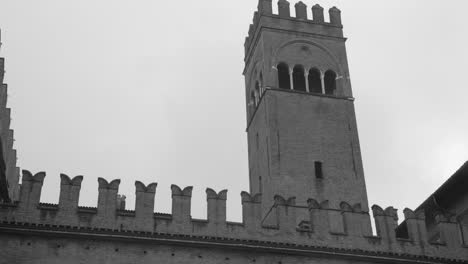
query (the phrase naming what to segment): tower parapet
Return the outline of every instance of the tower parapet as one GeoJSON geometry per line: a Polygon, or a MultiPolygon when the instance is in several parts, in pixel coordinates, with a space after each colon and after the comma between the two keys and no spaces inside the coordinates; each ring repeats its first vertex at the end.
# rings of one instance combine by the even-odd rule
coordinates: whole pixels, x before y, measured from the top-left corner
{"type": "Polygon", "coordinates": [[[291,246],[300,247],[304,250],[321,248],[350,253],[364,254],[377,259],[391,256],[396,259],[429,261],[433,259],[445,263],[455,260],[468,260],[468,250],[462,240],[459,225],[448,217],[442,216],[437,217],[437,236],[428,239],[423,212],[404,209],[407,234],[402,236],[396,233],[397,219],[396,209],[389,207],[384,210],[375,204],[372,208],[378,235],[372,235],[369,213],[361,208],[360,204],[341,203],[339,207],[331,207],[328,202],[309,198],[307,206],[296,205],[295,197],[285,198],[279,195],[273,196],[274,204],[267,216],[273,220],[267,224],[261,214],[261,195],[242,192],[242,222],[227,222],[226,217],[226,199],[227,189],[217,192],[210,188],[206,188],[207,208],[207,219],[192,219],[190,212],[192,187],[181,188],[172,184],[172,214],[153,213],[157,183],[152,183],[146,186],[140,182],[135,182],[136,196],[135,210],[123,210],[116,208],[117,195],[120,181],[116,180],[109,182],[99,177],[99,196],[97,208],[78,207],[78,203],[82,176],[72,178],[61,174],[60,194],[58,204],[48,204],[40,203],[40,196],[45,176],[43,171],[34,175],[27,171],[23,171],[23,184],[21,190],[20,200],[14,203],[0,203],[0,228],[29,228],[55,230],[62,232],[73,232],[83,230],[90,230],[112,234],[130,233],[147,237],[162,234],[178,234],[191,237],[217,238],[227,241],[234,240],[238,243],[267,243],[271,246],[288,244],[291,246]]]}
{"type": "Polygon", "coordinates": [[[312,7],[312,11],[313,21],[315,21],[317,23],[324,23],[324,8],[322,7],[318,4],[317,4],[312,7]]]}
{"type": "Polygon", "coordinates": [[[324,15],[324,10],[321,6],[317,4],[312,7],[312,17],[308,17],[307,12],[308,6],[301,1],[295,4],[295,16],[291,16],[291,11],[290,2],[286,0],[278,0],[278,14],[273,14],[272,4],[272,0],[259,0],[257,11],[254,14],[253,21],[249,28],[248,35],[245,41],[245,56],[246,64],[253,44],[256,40],[255,36],[258,34],[262,27],[267,28],[273,27],[278,29],[291,30],[295,30],[299,32],[318,34],[342,38],[343,36],[341,18],[341,11],[335,7],[329,8],[329,22],[325,22],[324,15]]]}

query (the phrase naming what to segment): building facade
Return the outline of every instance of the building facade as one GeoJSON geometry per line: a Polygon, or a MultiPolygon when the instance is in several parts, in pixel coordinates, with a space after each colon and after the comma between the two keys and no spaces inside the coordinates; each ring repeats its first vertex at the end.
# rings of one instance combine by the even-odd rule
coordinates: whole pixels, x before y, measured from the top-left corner
{"type": "MultiPolygon", "coordinates": [[[[17,155],[16,151],[13,147],[14,141],[14,133],[12,129],[10,129],[11,115],[11,109],[7,107],[8,88],[4,81],[4,68],[5,62],[4,58],[0,58],[0,136],[0,201],[4,201],[8,202],[12,200],[17,200],[19,195],[19,168],[16,167],[17,155]]],[[[1,31],[0,33],[0,48],[1,46],[1,31]]]]}
{"type": "Polygon", "coordinates": [[[40,202],[42,187],[46,174],[23,171],[21,190],[18,201],[0,203],[0,263],[260,263],[265,264],[324,263],[468,263],[468,253],[460,223],[443,212],[437,212],[428,230],[425,210],[404,209],[405,219],[399,227],[396,211],[393,207],[382,208],[376,205],[369,208],[363,171],[355,113],[340,10],[335,7],[328,10],[329,22],[325,22],[324,9],[318,5],[312,7],[313,18],[307,17],[307,6],[301,2],[294,5],[296,17],[291,17],[289,1],[283,0],[278,1],[278,15],[272,12],[272,0],[260,0],[245,42],[245,91],[246,97],[250,190],[241,194],[242,222],[226,222],[226,206],[227,190],[218,191],[206,188],[207,219],[195,219],[190,216],[192,187],[172,186],[172,214],[154,213],[154,204],[157,185],[135,182],[135,210],[125,210],[118,192],[120,180],[98,179],[98,207],[83,207],[78,204],[83,177],[61,175],[60,196],[57,204],[45,204],[40,202]],[[372,231],[370,213],[375,219],[376,235],[372,231]]]}

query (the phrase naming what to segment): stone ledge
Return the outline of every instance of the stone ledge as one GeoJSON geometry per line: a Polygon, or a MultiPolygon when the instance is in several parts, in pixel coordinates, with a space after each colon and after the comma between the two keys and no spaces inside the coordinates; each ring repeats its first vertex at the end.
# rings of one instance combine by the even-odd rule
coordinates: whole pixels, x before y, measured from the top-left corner
{"type": "Polygon", "coordinates": [[[234,239],[232,238],[207,236],[196,236],[180,234],[174,234],[143,232],[137,232],[125,230],[99,229],[83,228],[72,226],[39,225],[27,223],[7,222],[2,222],[0,225],[0,233],[18,235],[38,235],[44,237],[90,238],[90,239],[113,240],[124,240],[136,243],[148,243],[177,245],[202,247],[260,251],[270,253],[291,254],[309,256],[320,256],[339,257],[349,259],[363,260],[380,262],[403,263],[419,263],[423,264],[450,263],[468,263],[468,261],[453,258],[453,259],[412,255],[407,254],[377,251],[369,251],[350,249],[345,249],[322,246],[313,246],[290,243],[282,243],[267,241],[234,239]]]}

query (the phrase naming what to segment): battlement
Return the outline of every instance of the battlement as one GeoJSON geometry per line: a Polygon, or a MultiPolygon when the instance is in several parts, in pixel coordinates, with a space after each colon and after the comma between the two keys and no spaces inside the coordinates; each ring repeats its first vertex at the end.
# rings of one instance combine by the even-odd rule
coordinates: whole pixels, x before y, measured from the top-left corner
{"type": "Polygon", "coordinates": [[[253,45],[256,41],[256,37],[262,28],[296,31],[299,32],[313,34],[328,36],[338,38],[343,38],[341,15],[341,11],[337,8],[333,7],[328,10],[329,18],[328,22],[325,23],[324,8],[317,4],[311,7],[312,17],[308,17],[307,10],[308,6],[301,1],[294,5],[295,11],[295,16],[291,16],[291,11],[290,2],[286,0],[278,0],[278,13],[274,15],[272,5],[272,0],[259,0],[258,8],[253,17],[253,22],[249,25],[248,35],[245,40],[245,60],[247,61],[248,56],[250,53],[253,45]]]}
{"type": "Polygon", "coordinates": [[[242,222],[238,223],[226,221],[226,208],[227,190],[217,191],[206,188],[207,208],[207,219],[192,219],[191,214],[191,205],[192,187],[181,188],[172,184],[172,214],[154,213],[154,203],[157,185],[153,183],[146,185],[139,181],[135,181],[136,210],[126,210],[118,207],[118,192],[120,180],[108,181],[102,178],[98,178],[98,200],[97,207],[78,207],[82,176],[71,178],[64,174],[60,175],[61,180],[59,200],[57,204],[40,203],[42,187],[46,175],[43,171],[34,175],[27,171],[23,171],[23,182],[20,193],[20,201],[0,204],[0,221],[7,223],[26,223],[37,226],[60,227],[68,226],[72,229],[110,230],[117,232],[134,232],[148,234],[158,233],[249,240],[277,243],[291,243],[300,245],[330,248],[406,256],[425,259],[429,257],[468,260],[468,250],[462,241],[459,225],[452,219],[443,215],[437,217],[437,234],[428,236],[424,215],[421,211],[404,210],[406,233],[402,236],[396,232],[398,218],[395,210],[392,206],[385,209],[376,205],[372,207],[377,235],[372,234],[370,214],[358,204],[352,205],[343,201],[338,208],[330,208],[328,201],[308,200],[307,206],[297,206],[294,197],[287,198],[277,195],[273,198],[274,204],[267,216],[261,214],[261,194],[241,193],[242,213],[242,222]]]}

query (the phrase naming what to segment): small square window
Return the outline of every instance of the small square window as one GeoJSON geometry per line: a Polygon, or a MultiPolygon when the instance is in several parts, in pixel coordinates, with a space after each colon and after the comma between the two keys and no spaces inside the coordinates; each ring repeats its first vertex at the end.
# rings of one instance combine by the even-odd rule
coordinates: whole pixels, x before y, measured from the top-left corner
{"type": "Polygon", "coordinates": [[[320,179],[324,178],[323,177],[322,162],[317,161],[314,163],[315,167],[315,174],[316,178],[320,179]]]}
{"type": "Polygon", "coordinates": [[[263,191],[262,178],[263,177],[259,176],[259,193],[263,193],[263,191]]]}

